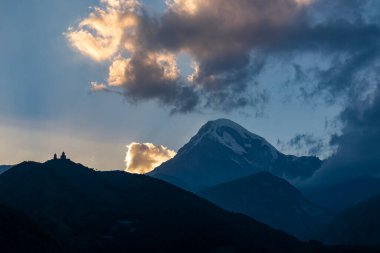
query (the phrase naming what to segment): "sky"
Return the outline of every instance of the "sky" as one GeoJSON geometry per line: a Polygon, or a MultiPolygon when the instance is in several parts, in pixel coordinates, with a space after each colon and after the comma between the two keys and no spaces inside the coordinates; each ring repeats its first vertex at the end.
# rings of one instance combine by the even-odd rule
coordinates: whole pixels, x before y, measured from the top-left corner
{"type": "Polygon", "coordinates": [[[377,167],[376,152],[355,157],[357,145],[376,146],[379,135],[379,122],[375,120],[378,96],[379,22],[380,3],[375,0],[270,0],[208,0],[138,1],[130,0],[16,0],[0,1],[0,164],[15,164],[25,160],[45,161],[63,150],[74,160],[100,170],[124,169],[127,149],[132,144],[154,143],[156,147],[172,154],[188,141],[206,121],[227,117],[255,133],[262,136],[284,153],[300,155],[316,155],[322,158],[331,157],[329,166],[346,168],[341,162],[348,156],[357,162],[366,160],[363,166],[369,167],[366,173],[379,173],[371,167],[377,167]],[[368,130],[373,136],[368,139],[368,130]]]}

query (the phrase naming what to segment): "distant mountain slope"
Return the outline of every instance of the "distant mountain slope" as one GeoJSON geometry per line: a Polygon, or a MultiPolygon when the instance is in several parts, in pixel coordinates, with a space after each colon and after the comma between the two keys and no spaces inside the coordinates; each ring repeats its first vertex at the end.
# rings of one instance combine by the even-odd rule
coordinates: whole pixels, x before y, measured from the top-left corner
{"type": "Polygon", "coordinates": [[[19,252],[28,253],[40,253],[63,252],[56,242],[43,231],[38,225],[25,215],[19,212],[0,205],[0,253],[15,253],[19,252]]]}
{"type": "Polygon", "coordinates": [[[380,195],[380,178],[366,177],[361,177],[349,181],[336,184],[331,186],[305,191],[303,191],[308,198],[315,203],[323,207],[327,208],[336,212],[341,212],[346,209],[355,205],[370,198],[380,195]]]}
{"type": "Polygon", "coordinates": [[[368,200],[348,209],[336,217],[332,223],[322,232],[321,237],[324,242],[331,244],[360,245],[380,245],[380,196],[368,200]]]}
{"type": "Polygon", "coordinates": [[[310,177],[321,166],[322,161],[315,157],[302,157],[288,156],[281,153],[263,138],[254,134],[232,121],[224,119],[211,121],[204,125],[194,137],[185,145],[181,148],[176,156],[154,170],[150,175],[167,181],[182,187],[185,186],[190,190],[196,191],[221,183],[229,181],[254,174],[259,172],[266,171],[281,177],[289,179],[305,179],[310,177]]]}
{"type": "Polygon", "coordinates": [[[214,203],[228,210],[242,213],[271,226],[280,229],[301,239],[311,239],[311,233],[329,221],[331,217],[327,212],[308,201],[299,191],[286,181],[266,172],[225,183],[203,190],[199,194],[214,203]]]}
{"type": "Polygon", "coordinates": [[[25,162],[0,175],[0,202],[28,214],[65,247],[74,252],[186,252],[281,252],[288,251],[301,244],[296,239],[281,232],[272,229],[243,215],[233,214],[223,210],[189,192],[184,191],[164,182],[146,176],[134,175],[123,172],[97,172],[78,164],[63,160],[44,163],[25,162]]]}
{"type": "Polygon", "coordinates": [[[0,174],[4,173],[6,171],[12,167],[13,166],[5,165],[0,165],[0,174]]]}

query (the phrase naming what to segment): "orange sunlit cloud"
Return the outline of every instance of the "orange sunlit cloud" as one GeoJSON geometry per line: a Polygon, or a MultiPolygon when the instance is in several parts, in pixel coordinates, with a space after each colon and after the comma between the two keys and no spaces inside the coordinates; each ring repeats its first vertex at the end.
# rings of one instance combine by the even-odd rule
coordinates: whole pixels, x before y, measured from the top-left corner
{"type": "Polygon", "coordinates": [[[140,5],[138,1],[134,0],[101,0],[102,7],[95,7],[93,12],[79,24],[76,28],[70,27],[67,33],[65,34],[72,47],[84,55],[89,57],[95,61],[103,61],[107,60],[111,62],[109,69],[108,84],[100,84],[92,83],[92,91],[98,91],[105,90],[109,87],[116,87],[125,85],[135,80],[134,71],[134,67],[131,61],[136,53],[142,59],[139,62],[145,67],[159,69],[163,80],[173,81],[180,77],[179,70],[177,66],[176,57],[174,54],[167,52],[143,50],[145,54],[138,53],[142,51],[136,37],[136,30],[138,29],[139,21],[138,11],[140,5]],[[128,58],[121,57],[122,54],[128,54],[128,58]]]}
{"type": "Polygon", "coordinates": [[[99,7],[95,7],[93,12],[89,16],[79,23],[77,28],[70,27],[68,31],[65,35],[72,46],[74,48],[84,55],[89,57],[96,61],[103,61],[112,58],[119,50],[122,41],[128,29],[133,29],[137,24],[136,10],[138,6],[138,1],[132,0],[102,0],[103,8],[99,7]]]}
{"type": "Polygon", "coordinates": [[[151,143],[139,143],[133,142],[127,146],[127,152],[125,161],[126,163],[126,171],[131,173],[140,174],[145,174],[150,172],[163,163],[174,157],[176,154],[176,152],[168,148],[161,145],[158,146],[151,143]]]}

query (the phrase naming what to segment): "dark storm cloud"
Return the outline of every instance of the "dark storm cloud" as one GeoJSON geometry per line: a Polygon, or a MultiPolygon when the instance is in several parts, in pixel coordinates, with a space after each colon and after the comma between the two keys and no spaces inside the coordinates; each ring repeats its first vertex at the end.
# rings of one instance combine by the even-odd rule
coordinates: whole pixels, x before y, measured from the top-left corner
{"type": "Polygon", "coordinates": [[[354,1],[298,0],[238,0],[234,1],[224,0],[201,1],[197,0],[176,0],[168,1],[166,11],[160,16],[150,17],[136,0],[102,0],[102,7],[95,10],[75,28],[71,28],[66,35],[74,48],[97,61],[112,61],[107,85],[103,83],[94,86],[96,91],[113,88],[120,89],[130,102],[135,102],[153,99],[172,108],[175,112],[188,112],[203,108],[228,111],[253,105],[257,110],[267,101],[268,95],[263,87],[266,84],[255,85],[257,77],[264,70],[270,71],[270,64],[282,57],[286,57],[289,63],[298,66],[294,83],[302,83],[301,89],[305,95],[319,95],[321,91],[325,92],[333,103],[335,95],[346,95],[355,91],[359,82],[368,81],[364,73],[373,71],[373,66],[379,58],[379,24],[373,12],[380,9],[375,0],[354,1]],[[303,69],[302,65],[295,63],[296,59],[306,53],[325,56],[327,66],[322,67],[317,64],[313,69],[303,69]],[[181,74],[176,62],[176,56],[180,53],[187,53],[193,61],[194,73],[187,78],[181,74]],[[304,80],[313,79],[312,84],[304,84],[299,78],[301,73],[305,76],[304,80]]]}
{"type": "Polygon", "coordinates": [[[380,143],[380,90],[378,86],[376,92],[364,100],[357,100],[352,102],[340,115],[340,119],[344,126],[340,135],[333,136],[331,140],[331,144],[337,146],[337,152],[330,158],[316,175],[314,182],[327,184],[339,181],[346,180],[361,176],[380,176],[380,151],[379,147],[380,143]]]}
{"type": "Polygon", "coordinates": [[[164,105],[169,105],[173,106],[172,112],[176,112],[185,113],[194,110],[199,101],[199,96],[195,90],[183,84],[179,77],[176,76],[176,68],[162,70],[161,61],[168,61],[163,64],[172,64],[170,56],[166,60],[166,55],[161,59],[159,58],[164,55],[149,55],[144,51],[136,52],[130,59],[126,76],[127,77],[134,77],[129,80],[122,83],[120,87],[124,88],[127,92],[124,94],[130,101],[135,102],[148,99],[159,99],[158,101],[164,105]]]}
{"type": "Polygon", "coordinates": [[[204,107],[219,110],[228,111],[243,107],[252,106],[259,110],[268,101],[268,93],[255,84],[255,78],[265,68],[267,55],[263,54],[262,47],[271,44],[282,36],[283,30],[287,30],[290,25],[297,22],[301,18],[305,5],[294,0],[278,1],[264,1],[258,0],[254,1],[242,0],[237,1],[213,0],[211,1],[186,1],[193,3],[185,7],[185,1],[173,1],[168,10],[160,19],[153,37],[149,37],[149,41],[166,49],[177,52],[184,52],[191,56],[195,64],[195,70],[191,77],[191,83],[199,88],[204,107]]]}
{"type": "Polygon", "coordinates": [[[143,7],[133,0],[102,0],[102,6],[96,9],[75,28],[70,28],[66,35],[73,47],[96,61],[112,61],[107,82],[94,83],[93,90],[97,91],[115,89],[122,90],[129,102],[156,100],[178,112],[186,112],[204,108],[227,111],[249,106],[253,106],[259,109],[268,100],[266,91],[255,86],[253,78],[261,72],[265,65],[265,56],[258,50],[260,46],[275,40],[281,35],[281,31],[296,21],[303,11],[305,6],[304,1],[296,0],[250,1],[246,0],[232,1],[221,0],[203,1],[196,0],[186,1],[168,1],[167,11],[160,17],[152,17],[146,14],[143,7]],[[187,53],[193,61],[194,71],[190,77],[182,76],[175,60],[178,53],[187,53]]]}
{"type": "MultiPolygon", "coordinates": [[[[333,3],[329,1],[320,1],[318,8],[331,8],[330,12],[324,12],[326,16],[326,24],[319,25],[310,30],[312,39],[320,42],[317,44],[322,46],[320,51],[330,53],[332,65],[324,69],[316,68],[312,76],[316,84],[308,95],[321,95],[321,91],[325,91],[330,102],[335,104],[338,99],[343,97],[345,108],[337,120],[343,128],[341,134],[333,135],[331,141],[331,146],[336,147],[337,151],[328,160],[314,179],[314,183],[326,184],[349,179],[360,176],[380,176],[380,153],[378,148],[380,144],[380,116],[379,65],[379,56],[380,34],[379,25],[380,1],[353,1],[337,1],[333,3]],[[339,21],[334,21],[334,16],[339,21]],[[315,31],[319,31],[314,36],[315,31]]],[[[301,81],[305,75],[301,66],[298,75],[301,81]]]]}
{"type": "Polygon", "coordinates": [[[339,95],[351,95],[352,92],[357,92],[357,86],[362,84],[366,79],[369,73],[376,71],[379,57],[380,29],[378,25],[372,24],[354,24],[347,21],[341,21],[320,25],[316,27],[295,32],[297,41],[286,41],[281,49],[289,53],[302,54],[302,52],[315,52],[319,54],[325,55],[328,62],[328,66],[320,67],[316,67],[311,71],[302,70],[302,66],[297,65],[295,81],[304,81],[299,78],[310,75],[308,80],[314,80],[315,86],[310,89],[309,95],[320,95],[319,91],[327,91],[330,98],[339,95]]]}

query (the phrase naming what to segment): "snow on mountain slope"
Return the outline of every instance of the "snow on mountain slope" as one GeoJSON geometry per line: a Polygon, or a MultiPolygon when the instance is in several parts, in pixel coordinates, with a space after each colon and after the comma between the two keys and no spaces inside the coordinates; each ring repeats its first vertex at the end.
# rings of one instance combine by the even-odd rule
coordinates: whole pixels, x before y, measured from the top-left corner
{"type": "Polygon", "coordinates": [[[204,138],[209,138],[213,139],[223,145],[224,145],[236,153],[241,154],[248,153],[250,148],[252,148],[252,141],[260,142],[261,146],[268,148],[272,154],[273,159],[277,159],[278,155],[278,151],[268,142],[263,138],[257,135],[250,132],[238,124],[230,120],[226,119],[220,119],[213,121],[209,122],[201,128],[198,134],[191,139],[185,150],[181,151],[186,152],[197,146],[202,140],[204,138]]]}
{"type": "Polygon", "coordinates": [[[298,179],[304,179],[310,177],[320,166],[322,162],[317,157],[297,157],[284,155],[263,138],[250,132],[235,122],[225,119],[214,120],[207,122],[189,142],[180,149],[175,157],[157,168],[150,175],[173,183],[182,182],[182,185],[187,185],[186,189],[193,190],[197,190],[264,171],[269,172],[275,175],[289,180],[298,179]],[[167,180],[169,177],[176,180],[167,180]]]}

